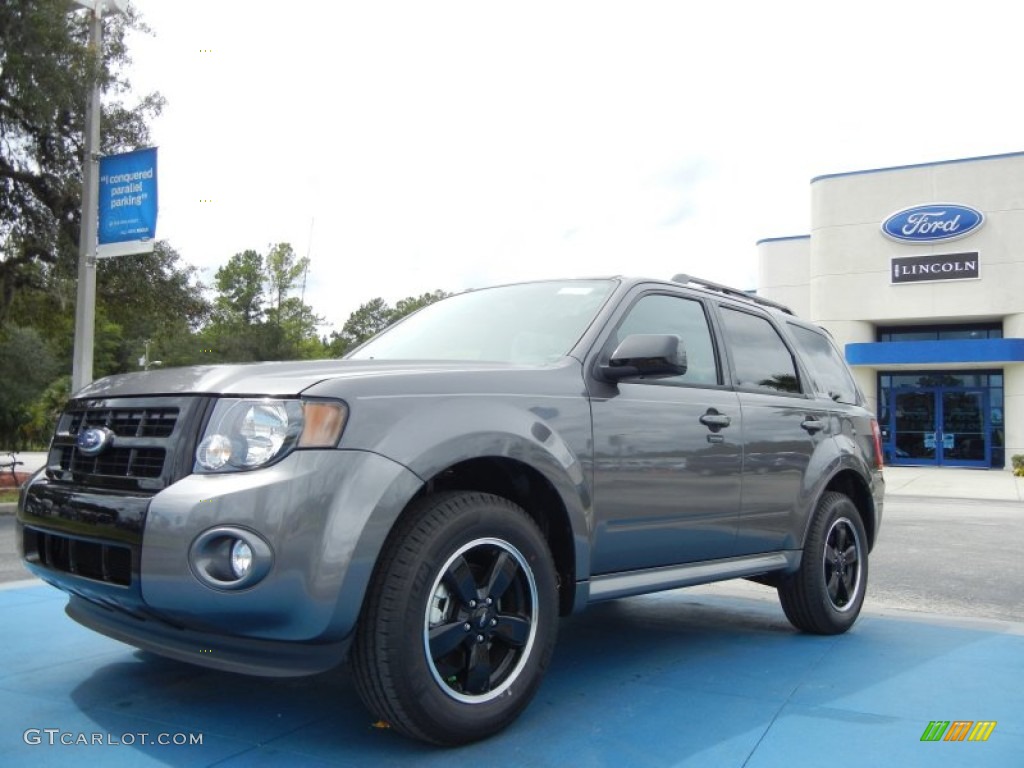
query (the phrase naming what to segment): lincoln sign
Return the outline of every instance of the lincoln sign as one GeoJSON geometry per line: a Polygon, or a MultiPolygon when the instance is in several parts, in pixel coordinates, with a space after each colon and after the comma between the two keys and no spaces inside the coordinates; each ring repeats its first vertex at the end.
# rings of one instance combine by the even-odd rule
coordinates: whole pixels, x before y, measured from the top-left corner
{"type": "Polygon", "coordinates": [[[973,279],[979,279],[979,253],[965,253],[892,258],[892,284],[903,283],[973,279]]]}

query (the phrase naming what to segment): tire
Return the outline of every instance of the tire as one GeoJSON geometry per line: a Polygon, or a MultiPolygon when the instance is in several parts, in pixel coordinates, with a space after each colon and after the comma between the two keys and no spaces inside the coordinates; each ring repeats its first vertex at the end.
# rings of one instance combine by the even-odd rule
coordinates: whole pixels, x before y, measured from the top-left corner
{"type": "Polygon", "coordinates": [[[816,509],[804,547],[800,567],[795,573],[784,576],[777,587],[780,601],[787,618],[796,628],[813,634],[832,635],[846,632],[858,618],[865,595],[868,577],[868,558],[867,537],[859,512],[849,497],[840,493],[828,492],[823,495],[816,509]]]}
{"type": "Polygon", "coordinates": [[[350,656],[357,691],[370,711],[403,735],[440,745],[458,745],[488,737],[509,725],[533,698],[550,660],[556,639],[558,606],[556,573],[548,545],[537,525],[521,508],[503,498],[483,493],[443,493],[415,502],[390,535],[370,583],[350,656]]]}

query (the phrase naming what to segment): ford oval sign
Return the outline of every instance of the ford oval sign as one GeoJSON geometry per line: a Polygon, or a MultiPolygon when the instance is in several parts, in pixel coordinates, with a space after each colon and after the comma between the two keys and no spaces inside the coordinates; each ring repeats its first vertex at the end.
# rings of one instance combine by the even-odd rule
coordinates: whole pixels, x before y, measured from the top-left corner
{"type": "Polygon", "coordinates": [[[901,210],[888,217],[882,225],[882,231],[888,237],[898,241],[910,243],[929,243],[947,241],[963,237],[980,228],[984,221],[984,216],[980,211],[964,205],[935,203],[927,205],[921,205],[901,210]]]}
{"type": "Polygon", "coordinates": [[[78,434],[75,444],[78,452],[86,456],[96,456],[108,447],[113,442],[115,435],[112,431],[104,427],[94,428],[90,427],[83,430],[78,434]]]}

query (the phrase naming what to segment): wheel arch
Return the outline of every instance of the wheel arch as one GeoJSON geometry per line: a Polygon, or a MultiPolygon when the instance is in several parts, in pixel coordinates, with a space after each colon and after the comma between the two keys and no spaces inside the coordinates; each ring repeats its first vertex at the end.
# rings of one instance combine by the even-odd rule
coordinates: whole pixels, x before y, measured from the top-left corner
{"type": "Polygon", "coordinates": [[[851,468],[843,468],[829,479],[828,483],[824,487],[815,502],[815,510],[821,497],[828,492],[839,492],[850,498],[860,514],[868,540],[868,551],[874,547],[878,525],[878,517],[876,513],[875,501],[868,484],[860,474],[851,468]]]}
{"type": "Polygon", "coordinates": [[[439,471],[425,483],[422,489],[408,504],[430,494],[449,491],[475,491],[500,496],[520,506],[536,523],[548,542],[558,575],[559,593],[559,610],[562,615],[570,613],[574,605],[579,563],[589,562],[581,557],[579,549],[586,546],[586,539],[577,534],[569,508],[552,481],[540,470],[526,462],[506,456],[483,456],[461,460],[439,471]]]}

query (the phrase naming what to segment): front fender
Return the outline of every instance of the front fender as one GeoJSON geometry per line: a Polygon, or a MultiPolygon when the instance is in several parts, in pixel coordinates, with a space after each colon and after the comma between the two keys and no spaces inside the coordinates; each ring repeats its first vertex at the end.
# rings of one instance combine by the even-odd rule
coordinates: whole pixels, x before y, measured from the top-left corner
{"type": "Polygon", "coordinates": [[[186,626],[268,640],[329,642],[346,636],[354,625],[370,575],[388,531],[407,503],[422,486],[422,481],[406,468],[373,452],[312,450],[297,451],[273,466],[251,472],[216,475],[190,475],[153,497],[146,516],[140,572],[141,594],[147,606],[167,620],[186,626]],[[265,578],[250,588],[236,591],[215,589],[199,580],[191,569],[188,554],[192,543],[207,530],[225,526],[244,529],[260,536],[273,551],[273,566],[265,578]]]}
{"type": "Polygon", "coordinates": [[[362,397],[352,408],[353,416],[343,439],[343,446],[373,451],[405,466],[424,480],[431,480],[446,469],[467,460],[491,457],[510,458],[535,469],[551,484],[566,510],[573,533],[577,579],[589,579],[590,549],[594,526],[591,490],[592,478],[590,408],[583,396],[531,396],[482,394],[461,395],[362,397]]]}

